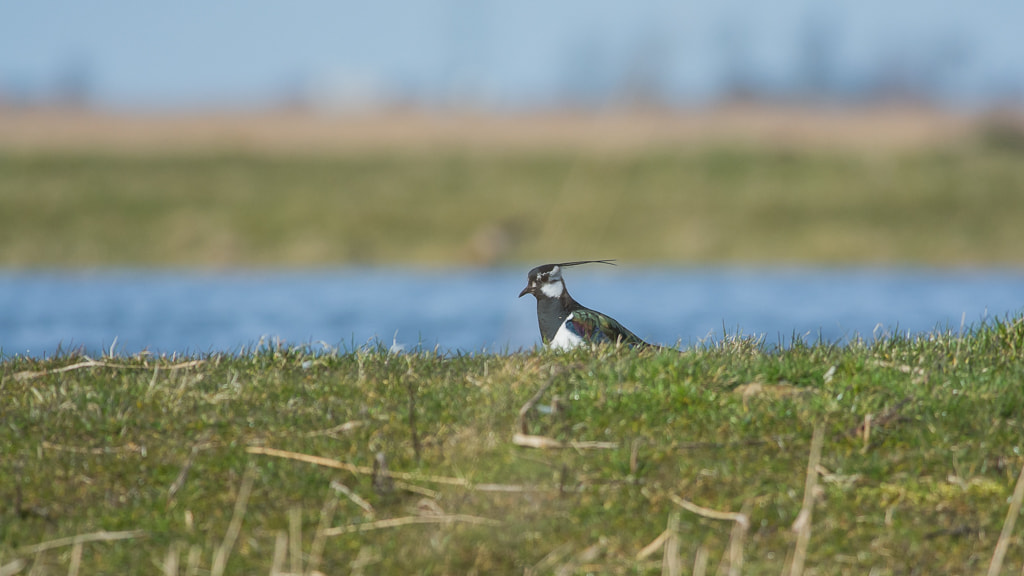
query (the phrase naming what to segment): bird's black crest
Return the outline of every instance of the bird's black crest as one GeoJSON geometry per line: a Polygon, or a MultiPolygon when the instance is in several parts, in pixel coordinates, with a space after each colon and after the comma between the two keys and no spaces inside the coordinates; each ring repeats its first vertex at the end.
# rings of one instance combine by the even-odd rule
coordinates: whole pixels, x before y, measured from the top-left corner
{"type": "Polygon", "coordinates": [[[599,263],[611,265],[615,266],[615,259],[605,259],[603,260],[588,260],[568,262],[562,263],[552,264],[552,266],[567,267],[580,265],[592,263],[599,263]]]}
{"type": "Polygon", "coordinates": [[[538,274],[550,272],[556,267],[569,267],[592,263],[598,263],[616,266],[614,259],[605,259],[603,260],[589,260],[577,261],[558,263],[546,264],[536,267],[530,271],[530,276],[534,276],[538,274]]]}

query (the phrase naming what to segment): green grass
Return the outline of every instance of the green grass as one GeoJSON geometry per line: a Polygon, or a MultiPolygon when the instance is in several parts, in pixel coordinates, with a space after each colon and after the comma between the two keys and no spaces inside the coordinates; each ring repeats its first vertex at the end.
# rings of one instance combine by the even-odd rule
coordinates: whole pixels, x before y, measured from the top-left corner
{"type": "Polygon", "coordinates": [[[1019,149],[1003,146],[966,145],[931,151],[910,151],[886,156],[848,152],[787,152],[764,149],[674,149],[605,155],[578,153],[477,153],[462,151],[317,157],[274,155],[122,155],[0,154],[0,267],[90,266],[308,266],[354,264],[484,264],[612,257],[629,262],[990,265],[1024,265],[1024,164],[1019,149]]]}
{"type": "MultiPolygon", "coordinates": [[[[729,547],[732,522],[706,518],[679,507],[679,498],[713,510],[747,513],[751,525],[742,542],[744,574],[781,574],[797,542],[790,528],[801,509],[813,430],[824,432],[805,566],[817,574],[978,573],[988,568],[1024,458],[1024,317],[994,320],[973,329],[838,345],[801,342],[781,351],[750,339],[729,339],[683,352],[639,353],[602,348],[559,355],[547,352],[441,357],[428,353],[389,355],[383,349],[344,351],[265,347],[237,356],[216,355],[195,358],[111,357],[92,362],[72,355],[42,360],[7,356],[0,365],[0,565],[45,573],[104,573],[210,573],[234,517],[237,532],[222,553],[227,574],[270,573],[276,549],[282,572],[296,567],[328,573],[431,574],[660,574],[662,548],[639,560],[636,555],[677,520],[669,543],[685,573],[702,549],[714,571],[729,547]],[[582,441],[612,443],[599,448],[532,449],[514,444],[520,410],[544,385],[551,385],[525,417],[526,432],[568,444],[582,441]],[[63,545],[39,552],[39,543],[101,531],[141,531],[129,539],[63,545]],[[340,462],[335,468],[265,453],[268,448],[340,462]],[[349,533],[350,526],[413,517],[427,524],[366,524],[377,529],[349,533]],[[394,477],[391,486],[371,472],[379,453],[394,477]],[[372,507],[372,516],[353,499],[330,487],[338,481],[372,507]],[[873,416],[868,436],[856,428],[873,416]],[[319,546],[323,550],[316,567],[308,564],[319,546]]],[[[1024,563],[1021,526],[1010,535],[1004,568],[1016,574],[1024,563]]]]}

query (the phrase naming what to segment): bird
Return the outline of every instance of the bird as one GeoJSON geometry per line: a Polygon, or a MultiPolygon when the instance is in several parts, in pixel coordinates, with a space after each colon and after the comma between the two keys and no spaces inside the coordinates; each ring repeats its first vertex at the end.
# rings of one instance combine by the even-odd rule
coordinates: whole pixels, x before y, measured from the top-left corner
{"type": "Polygon", "coordinates": [[[520,292],[519,298],[531,293],[536,298],[538,320],[542,341],[552,349],[561,350],[570,350],[585,344],[604,342],[620,344],[639,349],[659,347],[647,343],[610,316],[585,307],[572,298],[565,285],[562,275],[563,268],[593,263],[615,265],[613,260],[584,260],[540,265],[528,271],[528,285],[520,292]]]}

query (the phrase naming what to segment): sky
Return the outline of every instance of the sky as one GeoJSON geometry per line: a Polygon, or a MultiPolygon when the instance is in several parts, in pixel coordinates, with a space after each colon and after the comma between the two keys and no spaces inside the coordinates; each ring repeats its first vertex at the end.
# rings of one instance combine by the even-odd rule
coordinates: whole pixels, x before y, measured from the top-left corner
{"type": "Polygon", "coordinates": [[[885,1],[867,0],[740,2],[569,0],[402,0],[360,1],[180,0],[158,3],[129,0],[0,0],[0,101],[29,104],[69,100],[109,109],[188,109],[297,105],[350,108],[405,104],[506,109],[563,105],[600,106],[629,102],[681,105],[702,104],[741,94],[774,99],[816,98],[846,102],[890,96],[910,96],[955,106],[983,106],[1024,99],[1024,3],[1017,0],[885,1]]]}

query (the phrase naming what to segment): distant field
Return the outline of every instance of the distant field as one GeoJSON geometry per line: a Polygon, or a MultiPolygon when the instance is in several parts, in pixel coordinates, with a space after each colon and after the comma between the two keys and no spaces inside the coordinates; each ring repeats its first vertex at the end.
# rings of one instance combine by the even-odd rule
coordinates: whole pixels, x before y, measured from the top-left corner
{"type": "Polygon", "coordinates": [[[529,113],[487,114],[464,110],[441,112],[397,110],[342,114],[320,114],[299,110],[214,112],[181,114],[113,114],[84,110],[0,108],[0,149],[24,151],[98,151],[150,154],[199,150],[281,154],[342,154],[375,151],[429,152],[449,148],[495,151],[534,151],[571,150],[608,153],[633,152],[670,146],[747,145],[803,149],[816,148],[879,152],[927,147],[969,137],[979,126],[999,122],[1019,125],[1021,118],[1008,113],[994,117],[958,114],[916,107],[883,107],[862,109],[777,107],[751,105],[679,110],[542,111],[529,113]]]}
{"type": "Polygon", "coordinates": [[[800,146],[707,139],[684,143],[665,138],[613,150],[549,138],[549,146],[480,145],[464,140],[420,140],[422,146],[271,150],[257,146],[230,146],[221,140],[184,149],[147,140],[133,148],[131,137],[116,146],[117,134],[101,137],[91,150],[72,122],[63,145],[32,143],[31,131],[15,145],[10,134],[0,139],[0,266],[26,268],[65,266],[330,266],[350,264],[470,265],[586,258],[616,258],[635,263],[664,262],[680,264],[731,263],[990,265],[1024,265],[1024,159],[1020,138],[1011,133],[990,138],[898,146],[881,138],[876,150],[866,140],[854,146],[847,131],[843,146],[816,145],[820,127],[800,146]]]}

